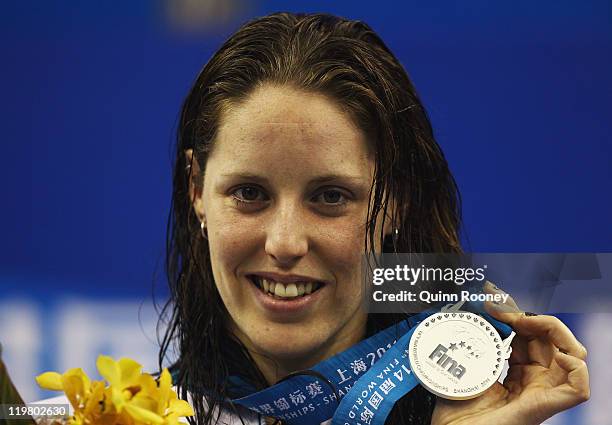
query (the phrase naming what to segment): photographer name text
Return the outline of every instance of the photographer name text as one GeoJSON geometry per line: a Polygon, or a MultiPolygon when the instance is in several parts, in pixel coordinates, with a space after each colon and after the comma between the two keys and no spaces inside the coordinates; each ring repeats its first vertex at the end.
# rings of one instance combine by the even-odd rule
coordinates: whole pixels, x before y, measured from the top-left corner
{"type": "Polygon", "coordinates": [[[418,301],[430,304],[433,303],[443,302],[456,303],[460,301],[469,302],[483,302],[504,303],[508,300],[509,294],[501,293],[472,293],[468,291],[461,291],[458,293],[444,293],[440,291],[436,292],[432,292],[427,290],[422,290],[415,292],[404,290],[394,293],[388,293],[379,290],[372,292],[372,299],[376,302],[413,302],[418,301]]]}

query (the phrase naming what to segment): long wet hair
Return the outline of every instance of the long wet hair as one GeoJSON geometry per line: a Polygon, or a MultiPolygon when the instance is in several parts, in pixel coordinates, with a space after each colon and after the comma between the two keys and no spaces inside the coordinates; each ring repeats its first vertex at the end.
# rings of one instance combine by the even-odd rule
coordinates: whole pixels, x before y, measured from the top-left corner
{"type": "MultiPolygon", "coordinates": [[[[175,362],[176,380],[182,397],[192,396],[196,417],[190,421],[201,425],[214,424],[220,407],[238,412],[232,405],[223,401],[236,396],[228,383],[228,376],[237,375],[259,390],[269,386],[244,346],[228,331],[229,315],[217,290],[213,277],[208,242],[200,235],[200,227],[190,199],[190,182],[195,165],[187,162],[185,151],[193,150],[193,159],[203,174],[219,125],[220,114],[225,105],[243,100],[258,87],[264,84],[285,85],[325,95],[345,110],[371,142],[375,153],[375,176],[372,185],[365,239],[366,254],[379,242],[383,252],[459,252],[460,200],[456,185],[444,156],[434,137],[429,119],[404,68],[375,32],[366,23],[323,14],[277,13],[248,22],[226,41],[203,68],[184,102],[178,130],[173,180],[172,208],[168,224],[166,265],[171,297],[161,314],[168,322],[159,353],[159,363],[175,362]],[[375,229],[378,215],[397,217],[393,235],[387,236],[375,229]],[[168,359],[171,347],[178,351],[178,359],[168,359]],[[395,210],[391,211],[390,197],[394,200],[395,210]]],[[[430,424],[435,398],[418,387],[397,403],[385,423],[394,425],[430,424]]],[[[406,317],[393,314],[377,315],[369,314],[367,330],[368,336],[406,317]]],[[[201,185],[201,175],[192,179],[201,185]]]]}

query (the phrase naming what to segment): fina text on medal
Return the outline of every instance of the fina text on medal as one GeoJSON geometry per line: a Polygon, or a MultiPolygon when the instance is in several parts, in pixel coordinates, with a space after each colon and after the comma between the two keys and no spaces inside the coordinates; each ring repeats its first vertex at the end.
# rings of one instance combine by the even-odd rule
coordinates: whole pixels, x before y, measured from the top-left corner
{"type": "Polygon", "coordinates": [[[471,293],[468,291],[462,291],[458,293],[444,293],[440,291],[434,292],[423,290],[416,292],[404,290],[394,293],[386,293],[382,291],[374,291],[372,295],[374,302],[411,302],[420,301],[426,303],[432,303],[443,302],[456,303],[460,301],[468,302],[472,301],[504,303],[508,300],[509,294],[495,293],[471,293]]]}

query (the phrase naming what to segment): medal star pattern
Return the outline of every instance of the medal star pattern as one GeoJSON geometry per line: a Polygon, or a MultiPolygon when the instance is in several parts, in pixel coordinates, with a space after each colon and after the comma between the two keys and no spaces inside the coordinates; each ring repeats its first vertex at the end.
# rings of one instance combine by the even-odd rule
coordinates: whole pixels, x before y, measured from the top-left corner
{"type": "Polygon", "coordinates": [[[448,344],[450,350],[454,351],[458,350],[462,350],[460,349],[463,348],[466,350],[466,354],[475,358],[479,358],[481,356],[475,351],[473,351],[472,346],[467,344],[465,341],[461,341],[457,343],[456,342],[452,342],[448,344]]]}

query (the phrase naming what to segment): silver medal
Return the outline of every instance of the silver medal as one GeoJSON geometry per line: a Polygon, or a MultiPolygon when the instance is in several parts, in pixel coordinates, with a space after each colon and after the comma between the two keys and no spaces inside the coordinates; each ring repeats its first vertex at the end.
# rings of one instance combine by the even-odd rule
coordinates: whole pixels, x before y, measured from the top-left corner
{"type": "Polygon", "coordinates": [[[430,316],[417,326],[409,344],[409,357],[412,370],[415,376],[425,388],[436,395],[447,399],[462,400],[477,397],[493,385],[500,377],[506,360],[510,357],[511,351],[510,344],[514,336],[514,332],[504,340],[490,323],[479,315],[469,312],[458,310],[461,304],[445,308],[439,313],[430,316]]]}

